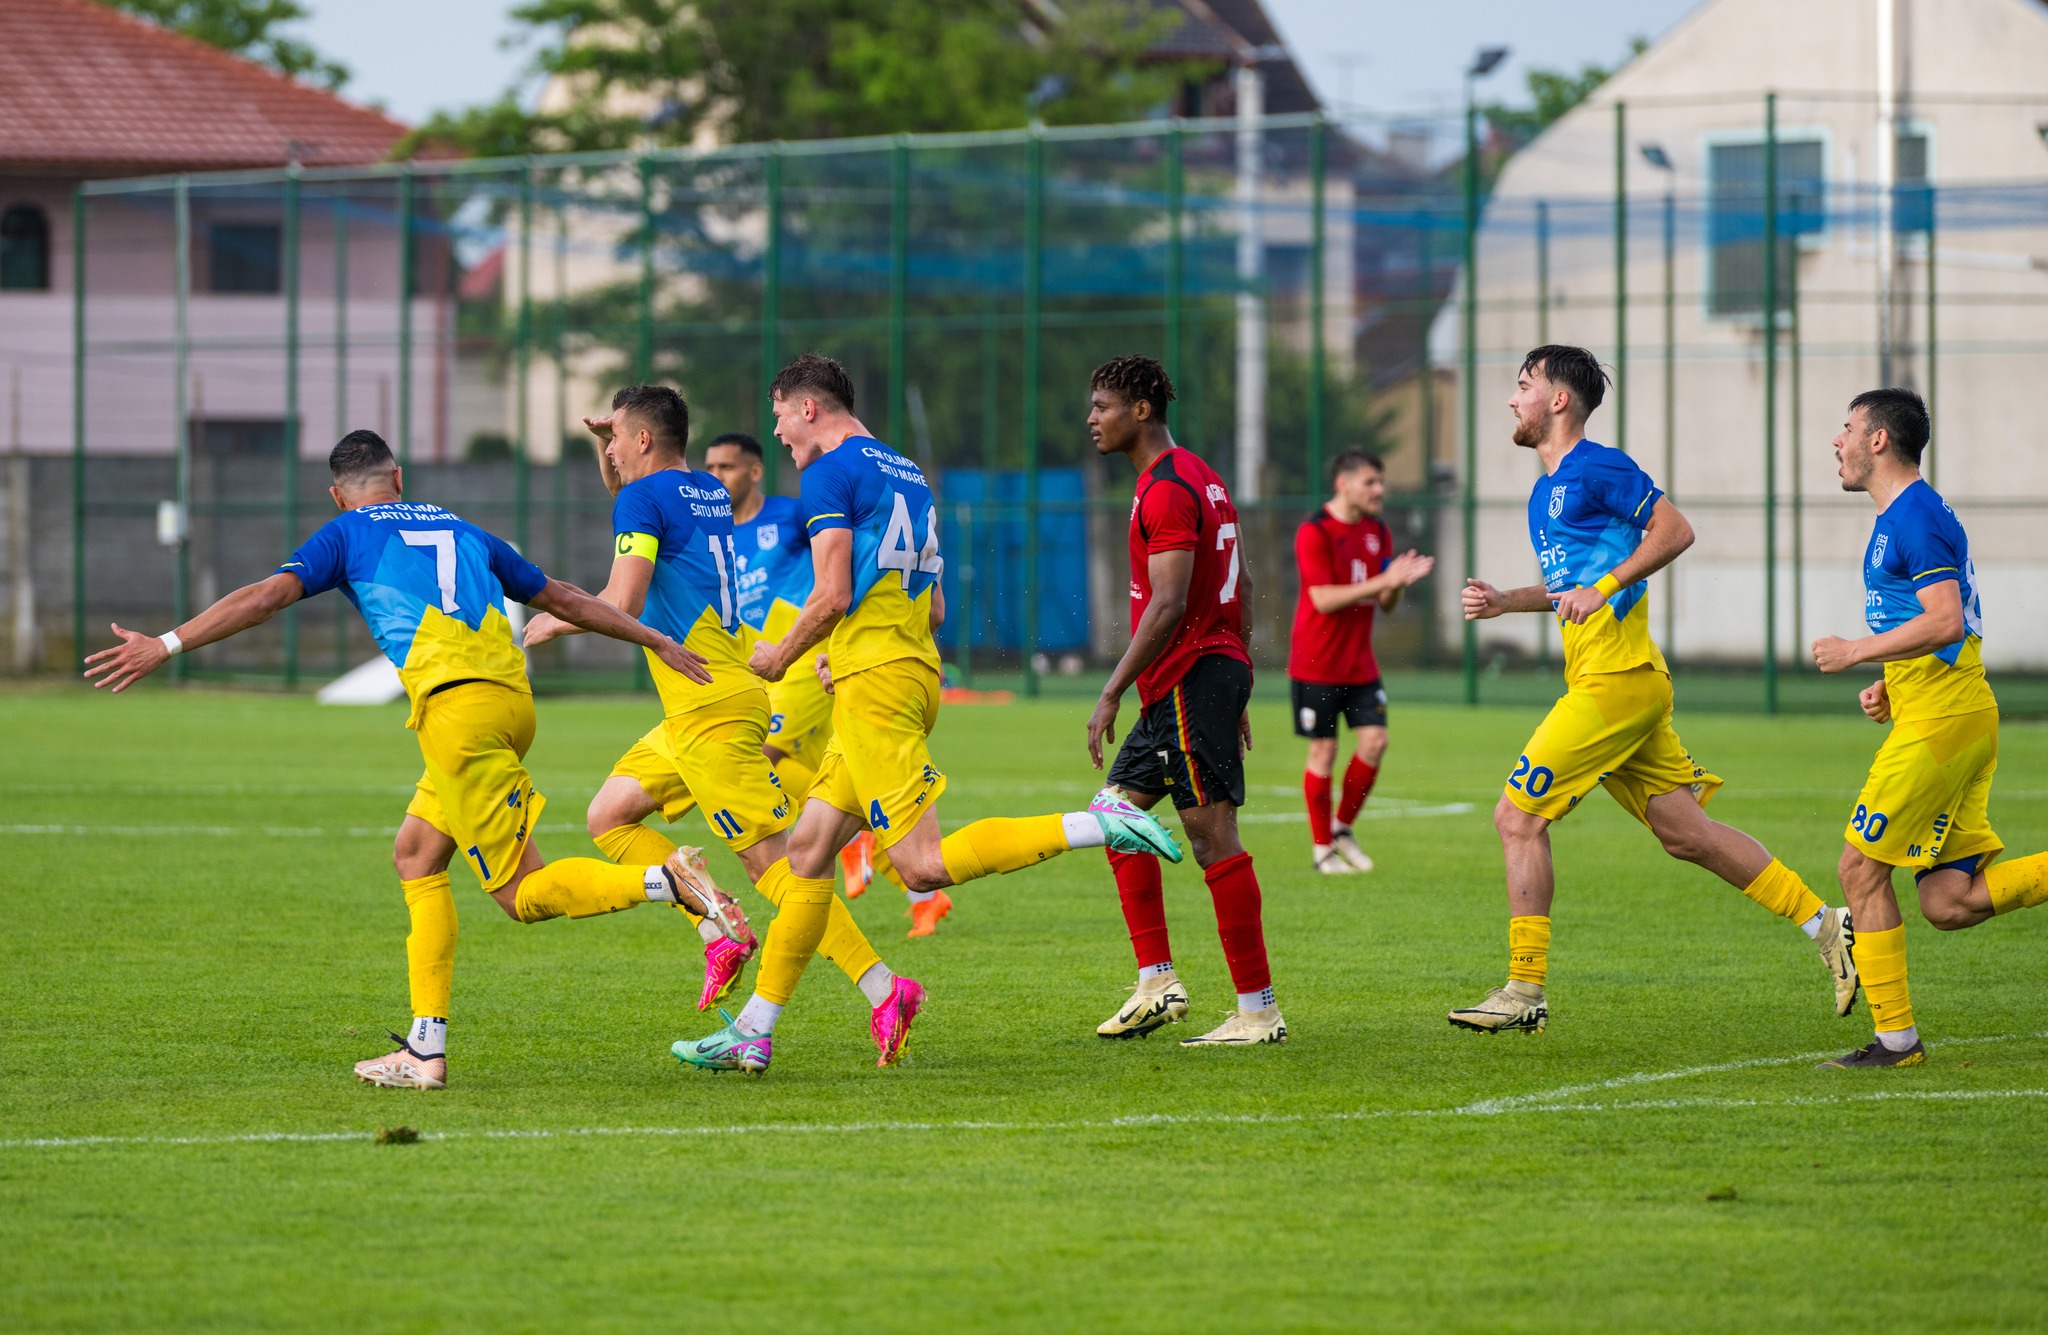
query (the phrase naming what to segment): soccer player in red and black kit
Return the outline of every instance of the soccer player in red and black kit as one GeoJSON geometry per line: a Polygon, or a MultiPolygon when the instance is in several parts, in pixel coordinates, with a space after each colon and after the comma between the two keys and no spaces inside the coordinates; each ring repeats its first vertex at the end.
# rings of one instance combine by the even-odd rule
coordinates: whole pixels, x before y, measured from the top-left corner
{"type": "Polygon", "coordinates": [[[1392,535],[1381,519],[1385,492],[1384,464],[1376,455],[1357,449],[1342,452],[1332,463],[1333,497],[1299,527],[1294,541],[1300,587],[1290,646],[1289,674],[1296,735],[1309,739],[1304,784],[1316,870],[1329,875],[1371,871],[1373,864],[1353,838],[1351,827],[1374,784],[1387,743],[1386,698],[1371,641],[1375,610],[1393,611],[1405,589],[1431,573],[1433,559],[1410,550],[1394,556],[1392,535]],[[1355,746],[1332,827],[1331,798],[1340,718],[1355,730],[1355,746]]]}
{"type": "MultiPolygon", "coordinates": [[[[1158,361],[1128,355],[1105,363],[1093,372],[1088,423],[1099,454],[1126,454],[1138,472],[1130,529],[1132,638],[1087,724],[1090,757],[1100,769],[1125,690],[1137,685],[1142,711],[1108,772],[1109,787],[1146,810],[1170,793],[1210,890],[1239,1005],[1224,1024],[1182,1046],[1231,1046],[1283,1042],[1288,1034],[1272,989],[1261,918],[1261,894],[1251,859],[1239,840],[1236,812],[1245,797],[1243,751],[1251,745],[1247,710],[1253,677],[1246,642],[1250,588],[1238,551],[1238,514],[1220,478],[1203,460],[1174,444],[1165,419],[1174,388],[1158,361]]],[[[1160,861],[1151,855],[1111,853],[1110,860],[1141,973],[1135,995],[1097,1031],[1108,1038],[1141,1036],[1187,1015],[1188,995],[1175,974],[1165,920],[1160,861]]]]}

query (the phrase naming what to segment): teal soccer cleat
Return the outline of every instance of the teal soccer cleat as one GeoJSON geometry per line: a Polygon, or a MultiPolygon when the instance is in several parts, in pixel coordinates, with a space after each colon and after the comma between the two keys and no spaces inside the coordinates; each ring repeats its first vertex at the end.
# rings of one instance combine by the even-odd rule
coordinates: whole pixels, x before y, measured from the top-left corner
{"type": "Polygon", "coordinates": [[[672,1053],[680,1062],[710,1071],[742,1070],[758,1076],[769,1067],[772,1055],[772,1034],[744,1035],[738,1031],[732,1016],[721,1008],[719,1014],[726,1022],[726,1027],[699,1040],[679,1040],[672,1045],[672,1053]]]}
{"type": "Polygon", "coordinates": [[[1103,787],[1091,801],[1088,809],[1101,826],[1109,848],[1119,852],[1154,854],[1176,864],[1183,860],[1183,852],[1168,830],[1153,816],[1133,804],[1115,787],[1103,787]]]}

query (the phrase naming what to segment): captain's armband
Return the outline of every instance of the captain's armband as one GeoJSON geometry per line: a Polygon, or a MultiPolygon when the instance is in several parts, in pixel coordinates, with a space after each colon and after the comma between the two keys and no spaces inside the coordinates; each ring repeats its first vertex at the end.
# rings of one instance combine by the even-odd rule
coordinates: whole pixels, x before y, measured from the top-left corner
{"type": "Polygon", "coordinates": [[[637,556],[652,562],[656,559],[659,549],[659,539],[652,534],[636,533],[617,533],[615,541],[615,555],[620,556],[637,556]]]}

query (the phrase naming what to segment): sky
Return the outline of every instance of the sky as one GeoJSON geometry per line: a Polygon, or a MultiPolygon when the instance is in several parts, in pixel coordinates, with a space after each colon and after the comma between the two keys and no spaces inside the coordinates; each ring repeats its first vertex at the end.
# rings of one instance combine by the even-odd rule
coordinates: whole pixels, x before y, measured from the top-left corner
{"type": "MultiPolygon", "coordinates": [[[[1375,112],[1443,111],[1459,105],[1462,71],[1478,47],[1505,44],[1513,54],[1482,86],[1483,99],[1525,102],[1524,72],[1531,66],[1576,70],[1582,63],[1616,64],[1626,55],[1631,36],[1658,37],[1702,0],[1551,0],[1535,18],[1528,5],[1507,0],[1265,0],[1268,12],[1327,105],[1333,109],[1375,112]]],[[[305,0],[313,16],[295,30],[355,73],[344,94],[358,101],[379,103],[401,120],[416,124],[433,110],[489,101],[518,79],[528,52],[502,45],[518,29],[505,17],[514,0],[305,0]]]]}

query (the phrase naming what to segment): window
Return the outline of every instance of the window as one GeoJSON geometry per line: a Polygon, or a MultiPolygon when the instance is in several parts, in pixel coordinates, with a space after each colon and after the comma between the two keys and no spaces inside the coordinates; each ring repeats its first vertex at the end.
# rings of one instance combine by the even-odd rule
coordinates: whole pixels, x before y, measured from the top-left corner
{"type": "Polygon", "coordinates": [[[1925,129],[1905,129],[1896,138],[1895,188],[1892,206],[1894,230],[1900,235],[1928,233],[1932,228],[1934,204],[1931,182],[1929,137],[1925,129]]]}
{"type": "MultiPolygon", "coordinates": [[[[1764,310],[1765,144],[1761,142],[1717,144],[1709,147],[1709,312],[1716,316],[1756,316],[1764,310]]],[[[1788,308],[1797,238],[1821,232],[1826,224],[1824,145],[1819,139],[1780,139],[1777,148],[1778,303],[1781,311],[1788,308]]]]}
{"type": "Polygon", "coordinates": [[[31,204],[18,204],[8,207],[0,217],[0,290],[17,291],[43,291],[49,288],[49,227],[47,217],[41,208],[31,204]]]}
{"type": "Polygon", "coordinates": [[[210,290],[215,293],[277,293],[280,289],[281,228],[274,224],[213,224],[208,231],[210,290]]]}
{"type": "Polygon", "coordinates": [[[192,445],[196,454],[216,458],[260,456],[282,457],[287,423],[281,418],[192,418],[189,424],[192,445]]]}

